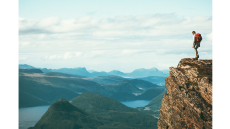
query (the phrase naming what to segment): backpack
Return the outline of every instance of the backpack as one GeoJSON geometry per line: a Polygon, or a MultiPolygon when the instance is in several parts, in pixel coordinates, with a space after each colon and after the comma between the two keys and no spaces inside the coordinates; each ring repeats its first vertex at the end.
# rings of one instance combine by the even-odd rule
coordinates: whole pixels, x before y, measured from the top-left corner
{"type": "Polygon", "coordinates": [[[202,37],[200,33],[197,33],[196,36],[196,40],[197,42],[201,42],[202,41],[202,37]]]}

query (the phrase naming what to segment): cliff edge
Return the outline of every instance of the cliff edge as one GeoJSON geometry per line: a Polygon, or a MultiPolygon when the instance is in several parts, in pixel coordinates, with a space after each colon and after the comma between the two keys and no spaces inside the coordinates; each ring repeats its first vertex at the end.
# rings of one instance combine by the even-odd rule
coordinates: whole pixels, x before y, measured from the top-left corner
{"type": "Polygon", "coordinates": [[[212,60],[196,60],[193,58],[183,58],[178,64],[177,68],[170,67],[169,76],[165,80],[165,87],[167,88],[167,92],[164,96],[160,110],[160,118],[157,124],[159,129],[212,129],[212,60]]]}

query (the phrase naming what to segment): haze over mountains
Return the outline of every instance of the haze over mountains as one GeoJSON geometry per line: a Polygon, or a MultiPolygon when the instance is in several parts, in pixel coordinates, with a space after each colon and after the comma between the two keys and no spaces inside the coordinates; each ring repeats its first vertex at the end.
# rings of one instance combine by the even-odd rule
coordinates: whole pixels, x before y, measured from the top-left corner
{"type": "Polygon", "coordinates": [[[165,91],[164,82],[165,74],[157,69],[156,68],[148,69],[137,69],[130,73],[125,73],[115,70],[108,72],[87,71],[86,68],[66,68],[56,69],[36,68],[25,64],[23,65],[19,65],[19,108],[32,107],[44,105],[51,105],[47,112],[42,117],[32,129],[66,128],[79,129],[77,128],[120,129],[148,129],[157,128],[156,124],[159,113],[154,111],[158,106],[153,104],[156,108],[147,107],[150,110],[145,110],[145,107],[140,107],[136,109],[128,107],[118,101],[149,100],[161,101],[162,97],[157,97],[165,91]]]}
{"type": "Polygon", "coordinates": [[[148,82],[144,80],[134,79],[126,79],[118,76],[110,75],[112,76],[89,77],[83,77],[83,76],[67,74],[55,72],[44,73],[38,69],[19,69],[19,108],[51,104],[57,101],[58,99],[63,98],[69,100],[81,94],[86,92],[90,92],[99,94],[113,98],[120,101],[139,100],[143,99],[144,100],[150,100],[154,97],[158,95],[158,89],[163,90],[166,88],[161,86],[148,82]],[[153,90],[155,91],[149,92],[148,91],[155,89],[153,90]]]}
{"type": "MultiPolygon", "coordinates": [[[[156,76],[165,77],[169,75],[169,70],[163,70],[161,71],[156,68],[147,69],[141,68],[142,69],[137,69],[130,73],[124,73],[120,71],[116,70],[115,70],[108,72],[103,72],[105,71],[100,72],[92,70],[87,71],[86,68],[82,67],[78,67],[80,68],[68,68],[52,69],[42,68],[38,68],[36,69],[41,69],[44,73],[49,72],[59,72],[68,74],[79,75],[89,77],[102,76],[106,76],[113,75],[120,76],[128,78],[140,78],[152,76],[156,76]]],[[[25,64],[19,64],[19,68],[22,69],[34,69],[35,67],[25,64]]]]}

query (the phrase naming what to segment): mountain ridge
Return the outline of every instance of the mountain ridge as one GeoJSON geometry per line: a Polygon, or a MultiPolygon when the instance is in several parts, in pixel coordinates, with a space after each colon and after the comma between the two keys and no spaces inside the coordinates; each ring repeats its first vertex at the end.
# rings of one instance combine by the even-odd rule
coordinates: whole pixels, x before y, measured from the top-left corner
{"type": "MultiPolygon", "coordinates": [[[[133,71],[129,73],[125,73],[118,70],[113,70],[109,72],[105,72],[103,71],[99,72],[94,70],[89,70],[87,71],[85,67],[79,67],[75,68],[62,68],[56,69],[38,68],[37,69],[43,70],[41,71],[45,73],[50,72],[59,72],[69,74],[79,75],[84,76],[90,77],[101,76],[106,76],[113,75],[125,77],[129,77],[136,78],[152,76],[159,76],[164,77],[168,76],[168,73],[164,71],[166,70],[161,71],[156,68],[145,69],[145,68],[136,69],[133,71]]],[[[19,69],[31,69],[31,68],[35,69],[36,68],[35,67],[25,64],[19,64],[19,69]]]]}
{"type": "Polygon", "coordinates": [[[148,92],[148,96],[145,91],[152,87],[159,87],[159,86],[143,80],[135,79],[127,79],[117,76],[112,75],[108,76],[90,77],[86,77],[78,75],[66,74],[65,73],[53,72],[44,73],[38,69],[19,69],[19,108],[36,106],[43,105],[47,105],[51,104],[57,100],[58,100],[58,96],[69,100],[77,96],[82,93],[89,92],[98,93],[110,97],[119,101],[127,101],[144,99],[147,100],[151,100],[154,96],[155,92],[152,97],[148,92]]]}
{"type": "MultiPolygon", "coordinates": [[[[127,107],[124,104],[121,109],[126,108],[130,110],[120,112],[119,110],[114,111],[108,110],[106,105],[110,105],[112,99],[105,96],[99,95],[98,99],[98,94],[90,93],[85,93],[78,97],[83,101],[87,101],[85,102],[90,105],[91,103],[100,102],[105,105],[94,105],[94,107],[86,106],[85,109],[80,105],[83,103],[79,100],[75,107],[71,103],[64,99],[60,99],[49,107],[49,108],[46,112],[41,118],[35,125],[34,127],[30,127],[29,129],[49,129],[53,128],[58,129],[65,129],[63,128],[70,129],[157,129],[157,124],[156,126],[157,119],[151,116],[138,111],[138,110],[127,107]],[[95,108],[95,106],[104,107],[105,111],[103,112],[92,112],[87,108],[95,108]],[[99,99],[104,99],[108,101],[102,101],[99,99]],[[81,106],[80,108],[76,106],[81,106]]],[[[71,101],[76,103],[77,99],[74,99],[71,101]]],[[[113,105],[110,107],[114,109],[113,105]]],[[[115,101],[117,100],[112,100],[115,101]]]]}

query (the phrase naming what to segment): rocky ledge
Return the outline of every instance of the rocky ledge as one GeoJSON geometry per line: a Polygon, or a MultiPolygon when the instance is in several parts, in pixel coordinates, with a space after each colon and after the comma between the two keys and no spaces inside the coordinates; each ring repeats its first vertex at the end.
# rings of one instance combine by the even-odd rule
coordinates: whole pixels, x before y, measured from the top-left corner
{"type": "Polygon", "coordinates": [[[212,60],[196,60],[193,58],[186,58],[181,60],[176,68],[170,67],[169,76],[165,80],[165,87],[167,88],[167,92],[164,96],[160,110],[160,118],[157,124],[159,129],[212,129],[212,60]]]}

